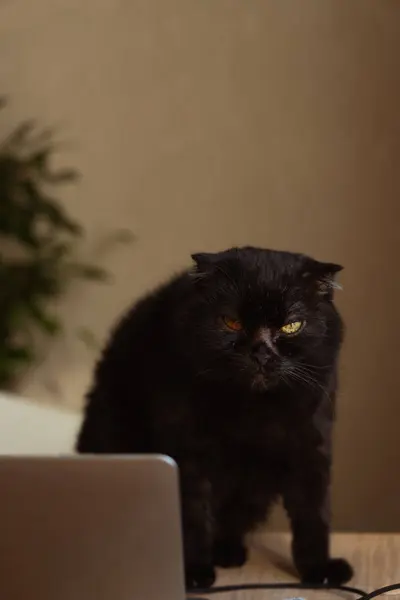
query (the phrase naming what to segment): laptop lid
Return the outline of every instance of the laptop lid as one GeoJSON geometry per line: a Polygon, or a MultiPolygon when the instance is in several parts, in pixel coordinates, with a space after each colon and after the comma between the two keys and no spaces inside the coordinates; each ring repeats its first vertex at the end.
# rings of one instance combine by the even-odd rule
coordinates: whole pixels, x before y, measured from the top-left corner
{"type": "Polygon", "coordinates": [[[24,457],[0,457],[0,598],[10,600],[184,600],[184,581],[177,466],[167,457],[149,455],[132,457],[76,456],[62,458],[24,457]]]}

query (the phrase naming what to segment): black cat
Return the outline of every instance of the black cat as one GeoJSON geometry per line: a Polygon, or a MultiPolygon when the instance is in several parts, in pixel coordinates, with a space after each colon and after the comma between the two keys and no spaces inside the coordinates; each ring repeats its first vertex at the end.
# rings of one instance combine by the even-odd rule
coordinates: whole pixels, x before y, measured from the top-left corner
{"type": "Polygon", "coordinates": [[[191,588],[211,585],[215,578],[215,566],[227,567],[241,565],[246,561],[245,534],[264,521],[273,502],[282,495],[292,526],[294,562],[304,582],[342,584],[352,577],[352,569],[345,560],[329,558],[329,498],[331,455],[331,433],[334,414],[337,361],[342,338],[342,322],[332,302],[338,265],[321,263],[302,255],[248,247],[212,254],[193,255],[195,266],[136,304],[118,326],[97,367],[94,384],[88,396],[84,420],[77,444],[80,453],[163,453],[174,457],[180,468],[187,586],[191,588]]]}

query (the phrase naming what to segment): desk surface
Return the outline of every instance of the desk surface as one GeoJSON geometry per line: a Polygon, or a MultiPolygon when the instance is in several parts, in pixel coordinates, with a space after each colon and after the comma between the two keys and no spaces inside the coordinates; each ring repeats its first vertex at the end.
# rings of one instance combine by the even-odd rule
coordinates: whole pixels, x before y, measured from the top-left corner
{"type": "MultiPolygon", "coordinates": [[[[343,556],[350,561],[355,571],[355,576],[350,585],[369,591],[379,587],[400,581],[400,534],[337,534],[332,537],[332,556],[343,556]]],[[[270,582],[291,582],[296,581],[290,557],[290,537],[286,534],[258,534],[251,542],[250,560],[242,569],[220,570],[217,585],[270,582]]],[[[297,595],[308,600],[324,600],[330,598],[344,598],[345,596],[331,593],[311,592],[292,593],[288,591],[260,591],[239,592],[210,596],[218,600],[280,600],[289,598],[297,595]]],[[[395,595],[389,595],[381,598],[400,598],[400,592],[395,595]]]]}

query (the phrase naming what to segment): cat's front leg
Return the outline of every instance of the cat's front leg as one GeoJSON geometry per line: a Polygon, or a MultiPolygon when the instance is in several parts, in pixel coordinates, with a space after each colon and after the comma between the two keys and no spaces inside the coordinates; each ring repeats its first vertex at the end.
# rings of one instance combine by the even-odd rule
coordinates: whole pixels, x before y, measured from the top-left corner
{"type": "Polygon", "coordinates": [[[297,464],[292,474],[287,481],[284,492],[284,502],[291,524],[293,537],[292,544],[292,550],[294,562],[303,582],[314,584],[326,583],[334,585],[341,585],[350,580],[353,574],[352,568],[346,560],[340,558],[334,559],[330,557],[329,550],[330,522],[330,466],[322,460],[308,461],[303,464],[297,464]]]}
{"type": "Polygon", "coordinates": [[[180,468],[181,476],[181,493],[185,562],[186,589],[205,588],[210,587],[215,581],[215,570],[213,565],[214,519],[212,505],[211,484],[207,479],[198,474],[196,470],[191,464],[180,468]]]}

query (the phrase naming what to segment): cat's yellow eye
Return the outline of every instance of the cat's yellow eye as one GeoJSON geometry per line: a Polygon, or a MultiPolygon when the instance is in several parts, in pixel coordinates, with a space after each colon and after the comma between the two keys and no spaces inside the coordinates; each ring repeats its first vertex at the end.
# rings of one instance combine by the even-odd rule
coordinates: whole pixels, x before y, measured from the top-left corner
{"type": "Polygon", "coordinates": [[[232,319],[228,317],[224,316],[222,319],[225,326],[229,329],[233,331],[240,331],[244,328],[243,327],[240,321],[236,319],[232,319]]]}
{"type": "Polygon", "coordinates": [[[287,335],[294,335],[296,334],[302,329],[303,325],[303,321],[294,321],[286,324],[280,329],[281,332],[287,335]]]}

